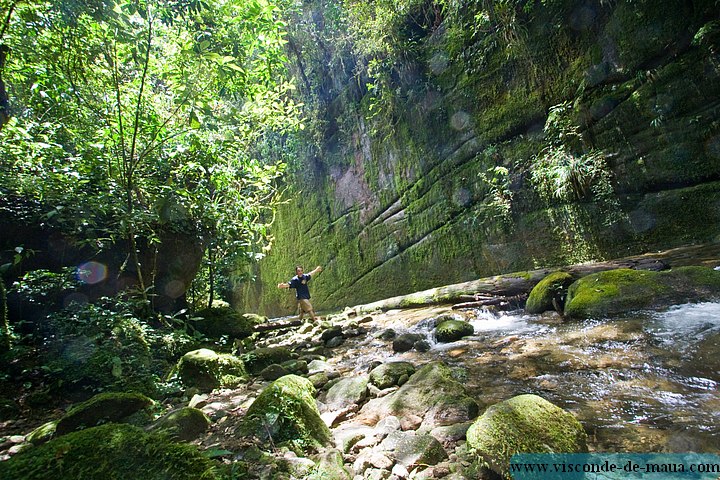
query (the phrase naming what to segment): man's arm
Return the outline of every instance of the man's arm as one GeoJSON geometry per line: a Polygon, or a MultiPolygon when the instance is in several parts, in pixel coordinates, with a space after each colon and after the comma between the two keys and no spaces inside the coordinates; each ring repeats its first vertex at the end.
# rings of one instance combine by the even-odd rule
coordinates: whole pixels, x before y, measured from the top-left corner
{"type": "Polygon", "coordinates": [[[278,283],[277,287],[282,289],[286,289],[290,287],[290,284],[288,283],[278,283]]]}
{"type": "Polygon", "coordinates": [[[313,277],[317,274],[323,271],[323,268],[320,266],[318,266],[307,275],[309,275],[312,277],[313,277]]]}

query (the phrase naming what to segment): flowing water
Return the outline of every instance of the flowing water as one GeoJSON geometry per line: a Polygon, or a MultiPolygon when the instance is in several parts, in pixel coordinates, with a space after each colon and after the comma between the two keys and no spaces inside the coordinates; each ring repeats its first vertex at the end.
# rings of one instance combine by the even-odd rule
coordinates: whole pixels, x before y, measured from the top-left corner
{"type": "Polygon", "coordinates": [[[468,391],[484,407],[522,393],[535,393],[574,413],[589,432],[591,450],[610,452],[720,452],[720,302],[678,306],[663,312],[645,312],[612,319],[564,322],[555,314],[542,316],[484,310],[453,311],[446,307],[390,311],[374,316],[371,333],[392,327],[398,333],[409,332],[426,334],[433,347],[427,352],[393,353],[390,343],[372,335],[348,341],[334,360],[343,371],[366,371],[372,361],[406,360],[418,364],[440,359],[457,368],[468,391]],[[475,328],[475,335],[449,344],[435,344],[431,331],[433,319],[442,314],[450,314],[471,322],[475,328]]]}

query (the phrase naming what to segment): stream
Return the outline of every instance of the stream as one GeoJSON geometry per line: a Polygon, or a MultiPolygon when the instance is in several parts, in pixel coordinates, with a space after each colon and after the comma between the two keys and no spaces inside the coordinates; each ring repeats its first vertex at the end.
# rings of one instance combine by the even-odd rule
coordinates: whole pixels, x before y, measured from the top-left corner
{"type": "Polygon", "coordinates": [[[440,359],[454,367],[460,367],[466,387],[482,408],[522,393],[535,393],[574,413],[588,432],[591,452],[720,452],[720,391],[720,302],[677,306],[663,312],[642,312],[611,319],[563,322],[557,314],[527,315],[522,311],[504,312],[481,309],[455,311],[447,307],[432,307],[407,310],[393,310],[373,315],[370,335],[347,340],[331,360],[341,372],[365,372],[373,361],[410,361],[417,365],[440,359]],[[474,335],[453,343],[436,344],[430,329],[436,316],[449,314],[470,322],[475,328],[474,335]],[[378,333],[389,327],[398,332],[424,333],[432,346],[428,352],[393,353],[391,342],[379,339],[378,333]]]}

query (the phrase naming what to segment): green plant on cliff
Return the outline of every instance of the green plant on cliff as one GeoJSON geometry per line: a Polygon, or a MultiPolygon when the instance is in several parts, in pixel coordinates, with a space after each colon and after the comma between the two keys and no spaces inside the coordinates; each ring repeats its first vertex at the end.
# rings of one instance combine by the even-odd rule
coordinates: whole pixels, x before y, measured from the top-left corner
{"type": "Polygon", "coordinates": [[[602,151],[587,148],[578,127],[574,124],[572,116],[573,107],[570,101],[551,107],[545,126],[546,145],[535,158],[531,167],[531,181],[541,197],[549,202],[560,200],[570,202],[581,200],[609,200],[613,192],[610,172],[605,162],[606,154],[602,151]]]}

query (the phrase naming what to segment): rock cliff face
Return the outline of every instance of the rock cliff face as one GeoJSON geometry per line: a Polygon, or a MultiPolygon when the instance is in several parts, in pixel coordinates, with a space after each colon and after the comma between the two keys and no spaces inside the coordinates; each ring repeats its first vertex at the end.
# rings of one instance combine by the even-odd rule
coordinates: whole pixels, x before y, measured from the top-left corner
{"type": "Polygon", "coordinates": [[[291,277],[297,262],[308,270],[321,263],[326,270],[310,284],[315,306],[322,311],[499,273],[599,259],[718,239],[720,232],[720,27],[716,1],[621,1],[484,2],[465,0],[454,6],[406,0],[409,10],[396,27],[401,39],[390,58],[358,53],[357,39],[345,31],[351,20],[338,2],[308,1],[292,22],[289,52],[310,117],[308,133],[299,143],[284,203],[276,216],[273,251],[258,265],[256,284],[237,287],[235,304],[268,314],[290,314],[294,299],[274,285],[291,277]],[[490,18],[487,32],[478,24],[484,16],[490,18]],[[501,13],[492,3],[514,5],[501,13]]]}

